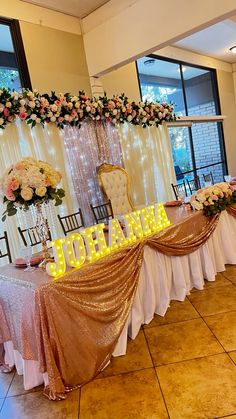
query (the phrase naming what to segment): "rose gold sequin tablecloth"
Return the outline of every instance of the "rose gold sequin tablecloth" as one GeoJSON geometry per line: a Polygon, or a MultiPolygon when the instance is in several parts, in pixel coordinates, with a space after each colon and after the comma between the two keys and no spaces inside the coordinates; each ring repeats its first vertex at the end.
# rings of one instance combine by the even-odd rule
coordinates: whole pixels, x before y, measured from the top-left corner
{"type": "MultiPolygon", "coordinates": [[[[72,270],[59,280],[55,281],[39,270],[29,274],[10,265],[0,268],[0,305],[3,310],[14,348],[18,350],[24,360],[38,361],[42,373],[49,372],[49,396],[54,398],[92,379],[109,361],[128,318],[132,305],[144,282],[145,269],[148,277],[148,268],[159,254],[164,256],[164,264],[170,263],[169,271],[174,270],[174,261],[191,256],[194,264],[201,263],[197,250],[204,249],[206,259],[210,250],[203,245],[214,236],[216,227],[223,228],[223,221],[227,227],[234,218],[226,213],[220,216],[206,217],[200,212],[192,212],[183,207],[167,209],[168,216],[174,224],[167,229],[129,247],[121,249],[91,265],[87,265],[78,270],[72,270]]],[[[188,285],[181,299],[185,297],[192,285],[188,285]]],[[[150,269],[149,278],[153,276],[150,269]]],[[[226,263],[226,258],[222,263],[226,263]]]]}

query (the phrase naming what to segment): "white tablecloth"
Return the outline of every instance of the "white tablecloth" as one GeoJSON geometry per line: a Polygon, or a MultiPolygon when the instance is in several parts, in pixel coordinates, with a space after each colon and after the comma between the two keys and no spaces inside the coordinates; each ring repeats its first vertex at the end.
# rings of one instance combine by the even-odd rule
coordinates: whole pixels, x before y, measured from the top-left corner
{"type": "MultiPolygon", "coordinates": [[[[236,219],[234,218],[225,211],[223,211],[220,216],[219,222],[214,232],[203,246],[198,250],[188,255],[179,257],[167,256],[146,246],[144,252],[144,261],[142,266],[137,290],[130,314],[113,354],[115,356],[125,355],[127,346],[127,335],[134,339],[136,338],[142,324],[148,324],[152,319],[155,313],[159,315],[164,316],[169,306],[170,300],[176,300],[183,301],[192,288],[194,287],[200,290],[204,288],[204,278],[210,281],[214,281],[217,272],[221,272],[225,270],[225,264],[236,264],[236,219]]],[[[38,361],[23,360],[19,352],[13,349],[12,341],[4,343],[5,351],[5,362],[11,366],[15,365],[18,373],[24,376],[24,388],[27,390],[43,383],[48,384],[48,379],[47,374],[40,374],[38,366],[38,361]]]]}

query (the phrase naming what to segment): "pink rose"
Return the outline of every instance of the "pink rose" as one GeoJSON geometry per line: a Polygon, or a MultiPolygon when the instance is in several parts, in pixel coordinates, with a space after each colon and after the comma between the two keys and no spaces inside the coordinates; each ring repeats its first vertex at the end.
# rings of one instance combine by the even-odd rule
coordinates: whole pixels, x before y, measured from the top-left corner
{"type": "Polygon", "coordinates": [[[6,194],[6,198],[10,201],[15,201],[16,198],[14,194],[11,190],[7,190],[6,194]]]}
{"type": "Polygon", "coordinates": [[[21,112],[19,113],[19,117],[21,120],[25,120],[27,116],[27,113],[23,112],[21,112]]]}
{"type": "Polygon", "coordinates": [[[60,100],[56,100],[55,103],[58,107],[61,106],[61,101],[60,100]]]}
{"type": "Polygon", "coordinates": [[[211,196],[212,200],[217,201],[218,200],[218,196],[214,194],[214,195],[211,196]]]}
{"type": "Polygon", "coordinates": [[[8,186],[9,192],[11,191],[9,190],[13,191],[17,190],[19,187],[19,183],[17,179],[16,178],[12,178],[8,186]]]}
{"type": "Polygon", "coordinates": [[[6,117],[9,116],[9,109],[5,107],[3,111],[5,117],[6,115],[6,117]]]}

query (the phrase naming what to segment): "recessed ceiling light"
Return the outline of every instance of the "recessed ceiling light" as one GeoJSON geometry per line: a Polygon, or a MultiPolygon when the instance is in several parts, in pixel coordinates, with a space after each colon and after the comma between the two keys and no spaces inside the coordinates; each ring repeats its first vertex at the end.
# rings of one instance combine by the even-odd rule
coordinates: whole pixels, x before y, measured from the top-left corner
{"type": "Polygon", "coordinates": [[[155,59],[151,58],[152,59],[148,59],[144,61],[144,65],[147,66],[151,66],[155,64],[155,59]]]}
{"type": "Polygon", "coordinates": [[[236,46],[231,46],[233,47],[229,48],[230,52],[234,53],[235,55],[236,53],[236,46]]]}

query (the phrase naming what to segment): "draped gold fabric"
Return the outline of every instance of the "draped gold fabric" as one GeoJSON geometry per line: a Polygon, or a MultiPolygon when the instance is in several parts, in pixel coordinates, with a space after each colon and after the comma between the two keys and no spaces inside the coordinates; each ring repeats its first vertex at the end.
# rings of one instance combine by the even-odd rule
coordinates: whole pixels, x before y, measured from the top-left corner
{"type": "Polygon", "coordinates": [[[142,263],[144,246],[148,245],[163,253],[176,256],[189,254],[196,250],[205,243],[216,227],[220,215],[205,217],[201,211],[190,215],[184,220],[173,225],[161,233],[153,235],[129,247],[124,248],[100,260],[95,263],[69,273],[60,280],[41,286],[36,292],[37,324],[41,371],[49,373],[49,385],[48,394],[49,398],[54,399],[66,392],[89,381],[99,373],[106,365],[110,358],[127,319],[134,297],[142,263]]]}

